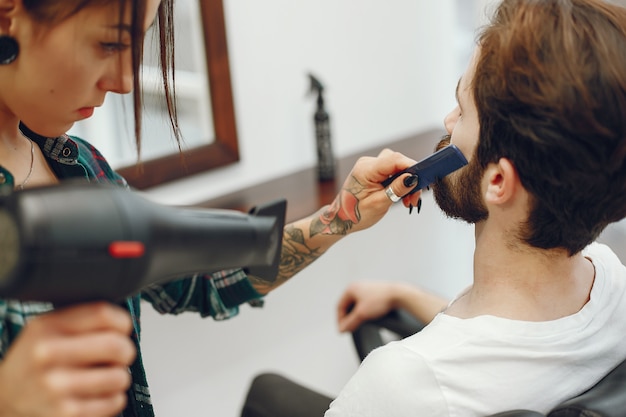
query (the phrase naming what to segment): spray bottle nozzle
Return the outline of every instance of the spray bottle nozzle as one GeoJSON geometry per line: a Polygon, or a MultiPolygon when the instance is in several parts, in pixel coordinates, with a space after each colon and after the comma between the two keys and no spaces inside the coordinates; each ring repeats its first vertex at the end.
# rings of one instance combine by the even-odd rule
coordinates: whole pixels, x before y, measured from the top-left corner
{"type": "Polygon", "coordinates": [[[322,92],[324,88],[322,84],[315,76],[310,73],[308,75],[310,79],[311,84],[310,85],[310,91],[312,92],[316,92],[320,93],[322,92]]]}
{"type": "Polygon", "coordinates": [[[311,94],[316,92],[318,96],[317,101],[318,107],[324,106],[323,105],[323,98],[322,93],[324,89],[324,87],[320,81],[313,75],[310,73],[308,74],[310,81],[310,90],[311,94]]]}

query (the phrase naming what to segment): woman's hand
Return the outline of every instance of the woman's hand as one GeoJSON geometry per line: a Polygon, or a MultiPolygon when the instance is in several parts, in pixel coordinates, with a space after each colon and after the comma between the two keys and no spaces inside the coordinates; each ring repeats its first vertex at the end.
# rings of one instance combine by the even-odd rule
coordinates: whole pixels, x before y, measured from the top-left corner
{"type": "MultiPolygon", "coordinates": [[[[415,161],[397,152],[385,149],[376,157],[361,157],[356,163],[332,204],[324,207],[312,215],[289,224],[284,229],[279,273],[275,280],[268,280],[249,275],[250,282],[259,293],[266,294],[281,285],[321,256],[334,244],[350,232],[366,229],[380,220],[387,212],[393,203],[386,193],[381,183],[393,175],[415,164],[415,161]]],[[[389,186],[397,196],[405,196],[402,201],[406,207],[413,206],[418,207],[421,191],[416,192],[410,196],[406,196],[416,185],[418,178],[408,173],[399,176],[389,186]]]]}
{"type": "MultiPolygon", "coordinates": [[[[329,208],[322,212],[316,230],[312,228],[313,233],[334,234],[342,235],[354,231],[366,229],[379,221],[386,213],[393,203],[387,195],[381,183],[394,174],[415,164],[415,161],[400,153],[385,149],[376,157],[362,157],[357,161],[334,201],[329,208]]],[[[421,195],[421,190],[407,196],[417,182],[417,178],[409,173],[398,176],[389,186],[397,196],[405,196],[402,200],[405,207],[417,206],[421,195]]]]}
{"type": "Polygon", "coordinates": [[[132,324],[129,314],[119,307],[106,303],[92,303],[57,310],[34,318],[28,322],[0,364],[0,416],[23,417],[72,417],[76,416],[111,417],[119,414],[124,409],[126,402],[126,392],[132,382],[128,367],[136,357],[136,350],[130,336],[132,324]]]}

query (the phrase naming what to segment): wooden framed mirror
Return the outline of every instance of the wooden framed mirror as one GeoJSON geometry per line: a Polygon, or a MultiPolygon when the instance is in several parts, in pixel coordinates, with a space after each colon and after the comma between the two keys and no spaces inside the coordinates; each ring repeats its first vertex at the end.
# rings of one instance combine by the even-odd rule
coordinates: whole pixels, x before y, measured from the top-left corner
{"type": "MultiPolygon", "coordinates": [[[[206,69],[208,80],[208,93],[213,125],[214,138],[206,138],[206,144],[184,149],[182,153],[176,150],[165,155],[150,159],[142,160],[136,164],[115,169],[126,178],[131,186],[138,189],[144,189],[239,161],[239,152],[233,100],[227,44],[223,0],[192,0],[199,2],[199,11],[201,19],[203,42],[206,53],[206,69]]],[[[189,52],[189,46],[176,40],[177,51],[189,52]]]]}

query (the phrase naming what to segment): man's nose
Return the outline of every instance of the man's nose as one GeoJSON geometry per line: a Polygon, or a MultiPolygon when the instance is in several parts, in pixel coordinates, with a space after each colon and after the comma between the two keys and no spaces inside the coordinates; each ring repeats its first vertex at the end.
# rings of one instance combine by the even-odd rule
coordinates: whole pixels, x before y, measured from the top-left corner
{"type": "Polygon", "coordinates": [[[448,134],[451,134],[458,120],[460,113],[458,106],[457,105],[444,119],[444,127],[448,134]]]}

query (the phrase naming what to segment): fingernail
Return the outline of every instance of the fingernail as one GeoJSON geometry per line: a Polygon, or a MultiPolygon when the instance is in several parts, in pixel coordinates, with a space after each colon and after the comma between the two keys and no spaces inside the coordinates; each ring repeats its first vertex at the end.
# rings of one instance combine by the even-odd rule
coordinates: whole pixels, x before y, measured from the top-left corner
{"type": "Polygon", "coordinates": [[[410,204],[409,207],[409,214],[411,214],[413,210],[413,208],[414,208],[412,204],[410,204]]]}
{"type": "Polygon", "coordinates": [[[417,213],[419,214],[421,210],[422,203],[422,199],[420,199],[422,198],[418,199],[417,206],[417,213]]]}
{"type": "Polygon", "coordinates": [[[412,187],[416,185],[418,181],[418,179],[417,175],[412,175],[410,176],[405,178],[404,181],[404,185],[407,187],[412,187]]]}

